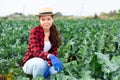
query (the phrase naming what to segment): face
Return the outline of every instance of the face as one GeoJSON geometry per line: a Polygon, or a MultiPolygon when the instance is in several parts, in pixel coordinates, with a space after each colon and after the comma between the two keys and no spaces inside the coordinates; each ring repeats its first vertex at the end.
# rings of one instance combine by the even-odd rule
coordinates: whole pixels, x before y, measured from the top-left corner
{"type": "Polygon", "coordinates": [[[49,30],[53,23],[53,21],[54,21],[52,16],[42,16],[39,18],[40,22],[40,23],[44,30],[49,30]]]}

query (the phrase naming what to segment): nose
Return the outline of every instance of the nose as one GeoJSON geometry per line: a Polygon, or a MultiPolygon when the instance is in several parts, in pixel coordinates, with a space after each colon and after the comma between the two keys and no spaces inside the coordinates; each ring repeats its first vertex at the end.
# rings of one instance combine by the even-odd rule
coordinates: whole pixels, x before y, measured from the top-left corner
{"type": "Polygon", "coordinates": [[[47,25],[48,21],[49,20],[45,20],[44,24],[45,22],[47,25]]]}

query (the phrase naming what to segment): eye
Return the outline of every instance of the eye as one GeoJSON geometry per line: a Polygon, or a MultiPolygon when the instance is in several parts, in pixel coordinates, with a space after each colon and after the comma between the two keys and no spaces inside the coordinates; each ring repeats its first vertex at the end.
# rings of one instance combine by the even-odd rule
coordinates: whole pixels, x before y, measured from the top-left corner
{"type": "Polygon", "coordinates": [[[40,20],[45,21],[45,19],[43,18],[40,20]]]}
{"type": "Polygon", "coordinates": [[[48,18],[48,20],[51,20],[51,18],[48,18]]]}

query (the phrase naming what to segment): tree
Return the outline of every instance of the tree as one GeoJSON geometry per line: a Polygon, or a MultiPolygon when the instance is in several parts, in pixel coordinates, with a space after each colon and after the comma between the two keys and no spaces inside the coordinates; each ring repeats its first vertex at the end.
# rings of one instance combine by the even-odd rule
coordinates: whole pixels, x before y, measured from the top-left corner
{"type": "Polygon", "coordinates": [[[57,17],[61,17],[62,15],[62,13],[60,12],[58,12],[54,15],[57,17]]]}
{"type": "Polygon", "coordinates": [[[110,11],[108,14],[109,17],[112,17],[117,15],[117,13],[115,9],[114,11],[110,11]]]}
{"type": "Polygon", "coordinates": [[[94,17],[95,19],[98,18],[98,15],[95,13],[94,17]]]}

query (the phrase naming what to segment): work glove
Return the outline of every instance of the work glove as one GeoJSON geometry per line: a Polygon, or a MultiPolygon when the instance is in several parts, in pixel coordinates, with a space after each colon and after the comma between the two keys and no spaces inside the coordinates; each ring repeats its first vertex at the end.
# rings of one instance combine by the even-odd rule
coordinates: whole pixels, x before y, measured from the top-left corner
{"type": "Polygon", "coordinates": [[[58,72],[63,70],[63,66],[62,63],[57,57],[52,54],[51,54],[49,58],[51,61],[52,65],[53,65],[55,70],[58,71],[58,72]]]}
{"type": "Polygon", "coordinates": [[[50,76],[50,69],[49,71],[50,67],[50,66],[47,65],[47,66],[46,70],[44,74],[44,78],[48,78],[46,77],[50,76]]]}

